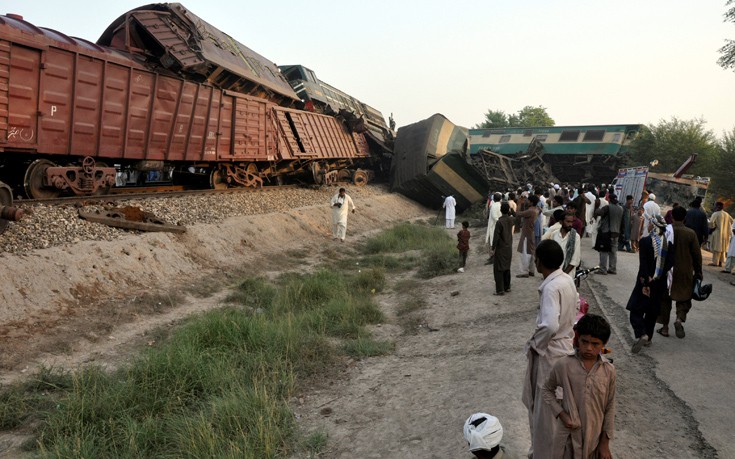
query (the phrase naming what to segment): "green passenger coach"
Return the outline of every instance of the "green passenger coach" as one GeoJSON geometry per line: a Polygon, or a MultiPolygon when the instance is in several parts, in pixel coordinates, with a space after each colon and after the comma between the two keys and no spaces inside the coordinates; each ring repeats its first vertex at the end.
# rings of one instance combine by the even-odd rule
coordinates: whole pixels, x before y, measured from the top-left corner
{"type": "Polygon", "coordinates": [[[521,127],[486,129],[469,129],[469,151],[471,156],[482,150],[488,150],[499,154],[510,155],[522,154],[528,151],[529,146],[534,139],[543,146],[542,153],[545,161],[550,164],[554,175],[563,182],[594,181],[608,182],[614,178],[625,154],[629,151],[630,144],[636,137],[642,126],[638,124],[619,125],[557,126],[549,127],[521,127]]]}

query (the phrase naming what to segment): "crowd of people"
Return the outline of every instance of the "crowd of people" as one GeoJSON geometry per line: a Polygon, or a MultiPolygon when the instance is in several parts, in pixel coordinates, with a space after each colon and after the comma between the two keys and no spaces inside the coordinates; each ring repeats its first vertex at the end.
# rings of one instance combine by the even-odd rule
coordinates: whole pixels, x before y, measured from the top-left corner
{"type": "MultiPolygon", "coordinates": [[[[710,217],[703,211],[701,198],[695,199],[686,209],[678,204],[664,214],[654,194],[644,193],[638,206],[634,206],[634,197],[629,195],[620,203],[613,189],[584,185],[576,188],[553,184],[549,187],[528,187],[511,192],[490,194],[486,208],[488,223],[485,237],[494,274],[495,296],[511,293],[511,269],[513,254],[513,234],[520,234],[514,251],[518,254],[516,278],[543,277],[539,289],[540,300],[535,330],[526,345],[527,369],[521,398],[528,411],[531,445],[528,458],[596,457],[609,459],[615,411],[615,367],[600,353],[610,336],[610,327],[603,317],[587,314],[577,321],[579,298],[574,279],[581,262],[581,240],[589,237],[599,255],[599,275],[617,275],[617,251],[638,252],[639,268],[627,307],[635,338],[631,351],[635,354],[651,344],[654,331],[667,338],[673,311],[675,336],[685,338],[684,324],[694,299],[704,299],[709,291],[703,286],[702,247],[712,251],[712,266],[722,267],[723,271],[735,274],[735,223],[719,201],[710,217]]],[[[465,436],[475,457],[501,457],[506,453],[499,446],[499,421],[488,414],[479,413],[465,423],[465,436]],[[495,441],[483,443],[482,431],[488,432],[495,441]]],[[[460,254],[464,239],[470,238],[466,227],[458,235],[460,254]]],[[[460,272],[464,272],[465,252],[460,272]]]]}
{"type": "MultiPolygon", "coordinates": [[[[574,277],[581,264],[581,238],[591,238],[599,255],[599,275],[617,275],[617,251],[638,252],[639,266],[634,287],[626,306],[635,338],[631,351],[634,355],[651,344],[654,332],[668,338],[672,309],[675,315],[673,325],[677,338],[685,338],[684,324],[694,299],[705,299],[711,289],[701,285],[703,278],[702,248],[707,247],[712,253],[711,266],[722,267],[723,272],[735,274],[735,223],[719,201],[710,217],[703,211],[701,198],[694,199],[687,209],[677,203],[664,214],[654,194],[643,193],[640,206],[633,206],[634,196],[627,195],[623,204],[611,188],[586,185],[575,188],[553,184],[549,188],[529,186],[512,192],[490,194],[485,211],[488,222],[485,238],[494,274],[496,296],[510,293],[514,234],[519,233],[517,278],[542,277],[538,290],[540,299],[534,332],[526,344],[527,366],[521,399],[527,409],[531,436],[528,458],[612,458],[610,444],[614,430],[616,373],[612,363],[601,354],[612,332],[604,317],[590,314],[578,318],[580,302],[574,277]]],[[[475,413],[465,422],[464,435],[472,453],[479,458],[503,458],[509,456],[500,445],[503,432],[498,419],[486,413],[475,413]]],[[[354,204],[343,188],[331,198],[333,238],[344,242],[348,214],[355,211],[354,204]]],[[[460,274],[465,271],[470,239],[469,223],[465,221],[457,234],[460,274]]],[[[447,230],[455,227],[455,198],[447,196],[443,203],[447,230]]]]}

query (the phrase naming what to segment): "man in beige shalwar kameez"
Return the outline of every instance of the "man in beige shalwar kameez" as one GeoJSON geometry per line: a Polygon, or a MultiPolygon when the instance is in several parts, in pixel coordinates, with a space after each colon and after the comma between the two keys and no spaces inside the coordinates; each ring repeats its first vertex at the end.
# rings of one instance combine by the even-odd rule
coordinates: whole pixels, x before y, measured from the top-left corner
{"type": "Polygon", "coordinates": [[[723,210],[724,206],[722,202],[716,202],[715,211],[710,218],[709,225],[713,230],[709,238],[710,244],[710,248],[712,252],[712,262],[709,266],[715,266],[722,267],[725,261],[731,235],[731,227],[733,223],[733,219],[728,213],[723,210]]]}
{"type": "Polygon", "coordinates": [[[555,417],[549,406],[543,402],[542,389],[555,362],[566,355],[574,354],[573,343],[574,333],[573,326],[579,306],[579,297],[572,278],[561,270],[561,266],[564,261],[564,252],[559,244],[552,240],[544,240],[536,247],[536,267],[545,279],[539,287],[540,303],[536,323],[536,330],[525,346],[528,362],[523,388],[522,401],[528,410],[529,422],[532,443],[527,456],[534,459],[553,458],[550,447],[555,431],[555,417]]]}

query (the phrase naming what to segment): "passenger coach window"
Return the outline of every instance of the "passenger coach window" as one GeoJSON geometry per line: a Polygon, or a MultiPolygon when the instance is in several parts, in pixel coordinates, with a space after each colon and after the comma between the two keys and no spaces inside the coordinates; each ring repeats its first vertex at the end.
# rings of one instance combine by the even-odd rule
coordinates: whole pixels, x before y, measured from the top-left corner
{"type": "Polygon", "coordinates": [[[561,141],[571,141],[575,142],[577,141],[580,134],[580,130],[569,130],[565,131],[562,131],[562,132],[559,139],[561,141]]]}
{"type": "Polygon", "coordinates": [[[511,136],[509,135],[504,135],[500,137],[499,143],[508,143],[510,140],[511,136]]]}
{"type": "Polygon", "coordinates": [[[585,134],[583,140],[584,141],[602,141],[605,133],[605,130],[588,130],[585,134]]]}
{"type": "Polygon", "coordinates": [[[547,139],[547,134],[540,134],[535,137],[537,141],[546,141],[547,139]]]}
{"type": "Polygon", "coordinates": [[[528,129],[530,130],[524,130],[523,132],[523,136],[526,137],[530,137],[532,134],[532,130],[528,129]]]}
{"type": "Polygon", "coordinates": [[[620,133],[615,133],[612,139],[612,142],[619,142],[621,138],[621,134],[620,133]]]}

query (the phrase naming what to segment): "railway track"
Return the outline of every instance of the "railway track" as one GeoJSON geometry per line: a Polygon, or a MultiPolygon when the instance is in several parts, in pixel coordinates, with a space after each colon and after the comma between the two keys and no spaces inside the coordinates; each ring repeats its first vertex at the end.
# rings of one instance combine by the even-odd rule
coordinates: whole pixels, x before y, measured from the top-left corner
{"type": "Polygon", "coordinates": [[[297,188],[304,186],[299,184],[264,186],[260,188],[246,188],[242,187],[222,189],[186,189],[182,186],[140,187],[116,188],[110,194],[81,196],[75,196],[40,199],[17,199],[14,205],[64,205],[89,204],[103,202],[114,202],[132,199],[141,199],[167,197],[196,196],[201,195],[250,193],[257,192],[265,192],[282,189],[297,188]]]}

